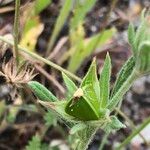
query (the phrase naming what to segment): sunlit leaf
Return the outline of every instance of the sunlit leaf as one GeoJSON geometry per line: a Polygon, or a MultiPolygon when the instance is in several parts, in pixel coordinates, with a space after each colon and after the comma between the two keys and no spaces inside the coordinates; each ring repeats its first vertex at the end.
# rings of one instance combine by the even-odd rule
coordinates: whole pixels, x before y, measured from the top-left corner
{"type": "Polygon", "coordinates": [[[39,14],[39,13],[49,5],[50,5],[51,1],[52,0],[36,0],[35,2],[35,6],[34,10],[35,8],[34,12],[35,10],[35,15],[39,14]]]}
{"type": "Polygon", "coordinates": [[[67,88],[67,93],[68,97],[74,96],[73,95],[77,89],[77,86],[75,84],[66,74],[62,73],[63,79],[67,88]]]}
{"type": "Polygon", "coordinates": [[[97,35],[90,37],[92,38],[86,39],[80,39],[80,43],[84,43],[83,44],[79,46],[79,43],[77,43],[76,49],[75,49],[72,54],[71,52],[71,57],[69,63],[68,70],[71,70],[69,71],[74,72],[79,68],[83,61],[84,60],[89,56],[90,56],[95,49],[99,47],[103,46],[111,39],[115,32],[115,29],[114,28],[106,30],[101,33],[95,34],[97,35]]]}
{"type": "Polygon", "coordinates": [[[117,78],[111,94],[111,98],[117,93],[120,88],[130,75],[133,70],[133,69],[135,66],[135,61],[134,57],[130,57],[132,58],[129,58],[127,62],[124,64],[119,73],[117,76],[117,78]]]}
{"type": "Polygon", "coordinates": [[[55,43],[56,37],[57,39],[58,34],[63,26],[68,16],[72,6],[72,2],[74,1],[69,0],[65,0],[65,1],[63,5],[59,15],[56,21],[56,23],[54,29],[52,33],[52,35],[50,39],[50,43],[48,43],[48,52],[50,52],[51,48],[52,48],[54,43],[55,43]]]}
{"type": "Polygon", "coordinates": [[[99,80],[100,86],[100,108],[106,108],[107,105],[109,100],[110,87],[110,83],[111,69],[111,60],[109,54],[107,54],[106,57],[103,68],[102,67],[102,71],[100,75],[100,82],[99,80]]]}
{"type": "Polygon", "coordinates": [[[28,81],[28,86],[32,89],[34,93],[37,97],[39,99],[43,101],[58,101],[58,99],[44,86],[38,82],[36,81],[30,81],[29,83],[28,81]]]}

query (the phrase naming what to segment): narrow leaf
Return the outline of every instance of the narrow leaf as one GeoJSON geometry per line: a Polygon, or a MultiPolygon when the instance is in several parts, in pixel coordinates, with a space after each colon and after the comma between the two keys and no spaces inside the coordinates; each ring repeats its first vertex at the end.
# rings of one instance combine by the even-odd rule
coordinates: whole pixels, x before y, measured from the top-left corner
{"type": "Polygon", "coordinates": [[[119,73],[117,76],[117,78],[113,89],[111,94],[111,98],[115,95],[123,84],[128,78],[133,70],[133,69],[135,66],[135,61],[134,57],[130,57],[125,64],[124,64],[119,73]]]}
{"type": "Polygon", "coordinates": [[[132,23],[130,23],[128,29],[128,41],[131,46],[133,53],[134,54],[135,54],[137,49],[135,47],[135,32],[134,27],[132,23]]]}
{"type": "Polygon", "coordinates": [[[36,81],[30,81],[29,83],[28,81],[28,86],[32,89],[34,93],[38,98],[39,99],[43,101],[58,101],[58,100],[48,89],[38,82],[36,81]]]}
{"type": "Polygon", "coordinates": [[[35,9],[34,7],[35,11],[35,15],[39,14],[42,10],[46,8],[51,2],[51,0],[36,0],[35,3],[35,9]]]}
{"type": "Polygon", "coordinates": [[[75,84],[66,74],[62,73],[62,76],[68,91],[67,92],[67,93],[69,97],[72,96],[73,96],[73,95],[77,89],[77,86],[75,84]]]}
{"type": "Polygon", "coordinates": [[[111,60],[109,54],[107,53],[103,68],[101,73],[99,82],[100,84],[100,108],[105,108],[107,105],[109,99],[110,85],[111,68],[111,60]]]}
{"type": "Polygon", "coordinates": [[[73,30],[78,26],[80,22],[83,22],[83,18],[84,19],[87,12],[90,11],[90,10],[94,5],[96,1],[97,0],[85,0],[82,2],[79,0],[77,0],[74,12],[74,16],[72,17],[70,27],[71,25],[71,30],[73,30]]]}
{"type": "MultiPolygon", "coordinates": [[[[80,45],[79,42],[75,44],[78,46],[74,46],[75,48],[74,52],[71,55],[71,59],[70,59],[68,68],[71,72],[75,72],[80,66],[82,64],[83,60],[90,56],[95,49],[99,47],[103,46],[111,39],[115,32],[115,29],[113,28],[105,30],[101,33],[99,33],[87,39],[82,38],[80,41],[80,45]]],[[[79,35],[78,38],[79,40],[79,35]]]]}
{"type": "Polygon", "coordinates": [[[88,99],[92,105],[93,105],[96,110],[99,110],[99,105],[100,95],[100,91],[99,84],[97,76],[96,61],[96,59],[94,58],[92,63],[87,73],[83,79],[83,80],[80,87],[83,89],[85,95],[88,99]]]}
{"type": "Polygon", "coordinates": [[[52,35],[50,39],[50,43],[48,45],[48,53],[50,51],[53,46],[53,44],[54,44],[56,39],[58,35],[58,34],[63,26],[68,16],[72,6],[72,1],[70,0],[65,0],[65,1],[58,17],[53,31],[52,35]]]}
{"type": "Polygon", "coordinates": [[[141,45],[140,44],[138,59],[137,57],[136,63],[136,67],[139,72],[145,74],[150,73],[150,42],[148,41],[143,42],[141,45]]]}
{"type": "Polygon", "coordinates": [[[135,47],[138,51],[139,46],[144,39],[148,28],[147,25],[146,17],[145,19],[144,17],[141,23],[136,32],[135,41],[135,47]]]}

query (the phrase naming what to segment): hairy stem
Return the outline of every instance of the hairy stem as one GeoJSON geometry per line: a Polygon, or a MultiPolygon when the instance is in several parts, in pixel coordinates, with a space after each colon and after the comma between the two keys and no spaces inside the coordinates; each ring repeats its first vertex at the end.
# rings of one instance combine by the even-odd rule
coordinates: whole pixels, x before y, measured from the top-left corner
{"type": "Polygon", "coordinates": [[[109,136],[109,133],[105,133],[105,134],[102,140],[100,145],[99,150],[103,150],[105,144],[106,144],[108,136],[109,136]]]}
{"type": "Polygon", "coordinates": [[[116,106],[122,98],[127,91],[128,91],[132,84],[136,79],[140,77],[139,73],[134,69],[131,74],[123,84],[116,94],[114,95],[110,101],[110,102],[107,107],[108,109],[112,111],[113,110],[114,110],[116,106]]]}
{"type": "MultiPolygon", "coordinates": [[[[79,140],[76,146],[75,150],[87,150],[87,149],[95,134],[98,129],[97,127],[88,126],[83,130],[78,132],[81,132],[79,133],[78,133],[78,137],[77,137],[79,140]]],[[[75,139],[77,138],[75,137],[74,137],[75,139]]]]}
{"type": "Polygon", "coordinates": [[[117,150],[121,150],[125,145],[129,144],[131,140],[145,128],[150,122],[150,117],[146,119],[137,129],[132,132],[130,136],[125,139],[120,145],[120,146],[115,149],[117,150]]]}
{"type": "MultiPolygon", "coordinates": [[[[35,58],[36,59],[41,61],[42,62],[43,62],[48,65],[62,72],[63,72],[74,79],[79,82],[81,82],[81,78],[78,77],[72,73],[67,70],[56,64],[51,61],[48,60],[33,52],[32,52],[25,48],[20,46],[19,44],[18,46],[18,50],[19,48],[20,52],[24,52],[25,53],[31,57],[35,58]]],[[[2,36],[0,36],[0,40],[7,43],[8,44],[12,46],[14,46],[14,43],[11,41],[10,41],[2,36]]]]}
{"type": "Polygon", "coordinates": [[[16,60],[17,65],[19,61],[18,52],[18,41],[19,37],[18,39],[19,33],[19,18],[20,10],[19,12],[20,4],[20,0],[16,0],[15,3],[15,11],[14,26],[14,57],[16,60]]]}

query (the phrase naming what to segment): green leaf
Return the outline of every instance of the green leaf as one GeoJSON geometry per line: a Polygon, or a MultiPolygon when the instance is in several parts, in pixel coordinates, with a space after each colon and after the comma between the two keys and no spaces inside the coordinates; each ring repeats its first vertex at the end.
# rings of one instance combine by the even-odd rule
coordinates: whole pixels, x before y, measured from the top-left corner
{"type": "Polygon", "coordinates": [[[67,104],[68,104],[68,101],[64,100],[55,102],[51,102],[41,101],[39,100],[38,102],[49,110],[49,109],[54,112],[57,114],[55,115],[57,115],[62,119],[67,121],[67,122],[71,121],[69,122],[74,122],[74,117],[73,117],[66,113],[65,109],[67,104]]]}
{"type": "Polygon", "coordinates": [[[97,0],[84,0],[81,4],[80,0],[77,0],[75,8],[73,15],[73,16],[70,23],[71,29],[72,30],[73,30],[78,26],[80,22],[82,22],[85,17],[85,16],[87,13],[87,12],[91,10],[94,5],[96,1],[97,0]]]}
{"type": "Polygon", "coordinates": [[[144,17],[141,23],[136,32],[135,39],[135,48],[138,50],[141,43],[146,37],[147,36],[144,36],[148,34],[146,33],[148,29],[146,17],[145,19],[144,17]]]}
{"type": "Polygon", "coordinates": [[[87,73],[83,79],[79,89],[75,92],[73,97],[68,103],[65,110],[69,115],[73,116],[79,120],[86,120],[84,121],[91,120],[97,120],[99,117],[99,96],[100,98],[99,83],[97,77],[96,63],[96,59],[94,58],[92,63],[87,73]]]}
{"type": "Polygon", "coordinates": [[[101,73],[99,82],[100,84],[100,108],[106,108],[106,107],[108,103],[109,97],[110,88],[110,84],[111,68],[111,60],[109,54],[107,53],[103,68],[102,67],[102,71],[101,73]]]}
{"type": "Polygon", "coordinates": [[[97,113],[95,109],[86,97],[80,96],[82,97],[78,97],[72,98],[66,106],[65,110],[67,114],[68,114],[75,117],[75,119],[85,121],[93,120],[97,120],[99,118],[99,114],[97,113]]]}
{"type": "Polygon", "coordinates": [[[49,4],[50,6],[51,0],[36,0],[35,3],[35,9],[34,7],[35,11],[35,15],[39,14],[42,10],[44,10],[49,4]]]}
{"type": "Polygon", "coordinates": [[[57,37],[67,18],[71,9],[72,5],[72,2],[74,1],[69,0],[65,0],[64,4],[63,2],[63,7],[61,8],[60,13],[57,19],[53,32],[51,37],[50,42],[48,45],[48,51],[50,51],[52,49],[53,45],[54,44],[57,37]]]}
{"type": "Polygon", "coordinates": [[[137,49],[135,47],[135,31],[134,27],[132,23],[130,23],[128,29],[128,41],[131,46],[133,53],[134,54],[135,54],[137,49]]]}
{"type": "Polygon", "coordinates": [[[143,42],[140,46],[139,50],[139,54],[136,61],[136,67],[138,71],[139,72],[143,74],[147,74],[150,73],[150,41],[147,41],[143,42]]]}
{"type": "Polygon", "coordinates": [[[30,140],[28,146],[26,146],[26,150],[41,150],[41,141],[39,137],[40,136],[33,136],[31,142],[30,140]]]}
{"type": "Polygon", "coordinates": [[[67,88],[67,93],[68,97],[74,96],[73,95],[77,89],[77,86],[75,84],[66,74],[62,73],[62,76],[64,81],[67,88]]]}
{"type": "Polygon", "coordinates": [[[39,99],[43,101],[58,101],[58,100],[48,89],[38,82],[36,81],[30,81],[29,83],[28,81],[28,86],[31,88],[34,93],[38,98],[39,99]]]}
{"type": "Polygon", "coordinates": [[[79,123],[75,125],[71,128],[70,133],[70,134],[74,134],[86,128],[86,124],[82,123],[79,123]]]}
{"type": "Polygon", "coordinates": [[[57,118],[56,117],[54,114],[55,113],[52,113],[49,109],[44,116],[44,119],[46,123],[45,123],[47,127],[48,125],[48,127],[52,125],[56,126],[57,122],[57,118]]]}
{"type": "Polygon", "coordinates": [[[122,123],[120,122],[116,116],[111,116],[110,120],[111,118],[111,121],[104,127],[104,131],[107,133],[109,133],[115,130],[119,130],[119,129],[127,127],[122,123]]]}
{"type": "Polygon", "coordinates": [[[118,75],[117,74],[117,78],[111,94],[111,98],[115,95],[123,84],[128,78],[131,74],[131,73],[133,70],[135,66],[135,58],[134,57],[130,57],[123,66],[120,71],[118,75]]]}
{"type": "Polygon", "coordinates": [[[98,83],[97,73],[96,62],[96,58],[94,58],[92,63],[87,73],[83,79],[81,84],[80,86],[83,90],[85,95],[93,106],[97,111],[99,110],[99,106],[100,94],[99,81],[98,83]]]}
{"type": "Polygon", "coordinates": [[[104,46],[107,42],[111,39],[115,32],[115,29],[113,28],[106,30],[101,33],[99,33],[93,36],[88,39],[86,39],[82,38],[80,41],[80,45],[78,41],[78,43],[73,43],[77,45],[78,46],[74,46],[75,48],[75,50],[71,54],[71,58],[69,62],[68,70],[71,70],[69,71],[74,72],[79,68],[83,61],[84,60],[89,56],[91,55],[94,50],[98,47],[104,46]]]}

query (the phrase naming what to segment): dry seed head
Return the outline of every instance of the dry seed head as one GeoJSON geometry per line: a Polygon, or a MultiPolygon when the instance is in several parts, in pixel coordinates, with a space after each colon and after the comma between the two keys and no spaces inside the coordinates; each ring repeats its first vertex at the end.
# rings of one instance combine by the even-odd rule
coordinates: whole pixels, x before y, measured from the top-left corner
{"type": "Polygon", "coordinates": [[[15,59],[11,59],[8,63],[3,63],[2,66],[2,71],[0,71],[0,76],[6,77],[5,78],[7,83],[17,86],[17,87],[22,85],[23,84],[27,83],[35,77],[35,74],[33,74],[34,70],[34,69],[27,68],[29,67],[27,65],[23,66],[22,66],[18,69],[14,60],[15,59]]]}

